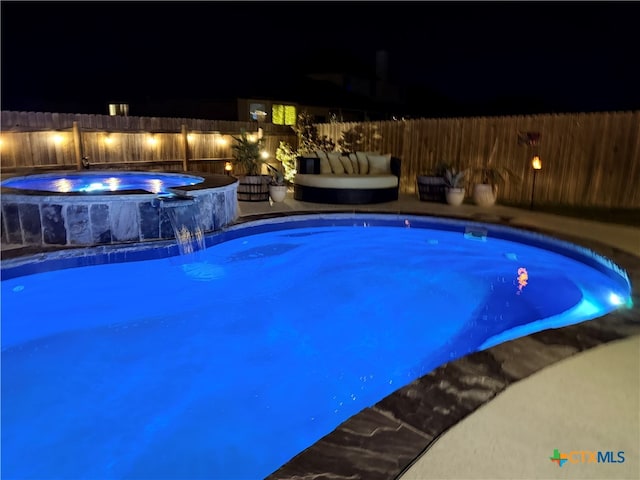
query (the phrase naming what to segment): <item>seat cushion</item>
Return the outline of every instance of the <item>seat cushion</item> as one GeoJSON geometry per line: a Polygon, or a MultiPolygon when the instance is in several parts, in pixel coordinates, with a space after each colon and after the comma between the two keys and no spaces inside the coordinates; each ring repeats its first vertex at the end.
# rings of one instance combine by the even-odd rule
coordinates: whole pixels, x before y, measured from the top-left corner
{"type": "Polygon", "coordinates": [[[294,181],[295,184],[312,187],[325,188],[352,189],[367,189],[394,188],[398,186],[398,177],[391,175],[354,175],[316,174],[296,174],[294,181]]]}

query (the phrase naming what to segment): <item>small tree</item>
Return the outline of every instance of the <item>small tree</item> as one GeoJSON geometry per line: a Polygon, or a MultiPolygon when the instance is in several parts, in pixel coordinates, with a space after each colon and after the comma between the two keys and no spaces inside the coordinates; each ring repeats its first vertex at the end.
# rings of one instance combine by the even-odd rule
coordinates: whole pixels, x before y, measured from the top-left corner
{"type": "Polygon", "coordinates": [[[298,152],[288,143],[281,140],[278,147],[276,150],[275,156],[277,160],[281,163],[284,169],[284,177],[287,181],[291,182],[294,178],[296,173],[295,162],[298,152]]]}

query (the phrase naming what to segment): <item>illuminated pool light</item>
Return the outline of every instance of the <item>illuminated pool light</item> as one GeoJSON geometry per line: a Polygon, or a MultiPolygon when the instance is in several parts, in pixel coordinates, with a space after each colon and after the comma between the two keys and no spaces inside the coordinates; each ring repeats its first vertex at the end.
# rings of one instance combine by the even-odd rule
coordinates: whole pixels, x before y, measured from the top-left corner
{"type": "Polygon", "coordinates": [[[611,292],[609,296],[609,301],[612,305],[616,306],[620,306],[625,304],[626,303],[624,299],[620,296],[617,294],[613,292],[611,292]]]}

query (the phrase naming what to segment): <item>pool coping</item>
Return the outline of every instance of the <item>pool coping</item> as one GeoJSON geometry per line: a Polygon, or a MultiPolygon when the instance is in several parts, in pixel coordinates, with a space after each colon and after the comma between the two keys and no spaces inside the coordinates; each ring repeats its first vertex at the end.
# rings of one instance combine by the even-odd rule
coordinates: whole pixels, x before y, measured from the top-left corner
{"type": "MultiPolygon", "coordinates": [[[[640,257],[598,241],[587,240],[545,229],[509,224],[509,219],[492,220],[403,212],[356,212],[352,211],[293,212],[242,217],[227,229],[240,228],[250,222],[299,215],[390,215],[427,217],[505,226],[577,245],[610,259],[626,271],[632,286],[633,307],[616,310],[599,318],[556,329],[549,329],[505,342],[445,364],[392,393],[373,405],[365,408],[339,425],[331,432],[298,454],[265,478],[269,480],[333,478],[356,479],[396,479],[410,468],[444,433],[511,385],[554,363],[596,346],[640,333],[640,257]]],[[[14,261],[28,260],[17,257],[14,261]]]]}

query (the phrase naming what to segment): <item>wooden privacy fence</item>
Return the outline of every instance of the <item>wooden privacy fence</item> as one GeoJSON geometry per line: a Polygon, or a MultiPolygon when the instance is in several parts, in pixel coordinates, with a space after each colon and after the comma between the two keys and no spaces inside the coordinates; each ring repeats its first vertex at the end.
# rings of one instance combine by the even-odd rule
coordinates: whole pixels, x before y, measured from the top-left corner
{"type": "MultiPolygon", "coordinates": [[[[640,209],[640,111],[517,116],[426,119],[357,123],[330,123],[317,125],[318,133],[339,141],[344,131],[357,126],[365,133],[361,149],[390,153],[402,159],[400,190],[406,194],[416,194],[416,175],[430,173],[441,160],[467,168],[480,167],[496,146],[493,164],[510,168],[520,179],[506,184],[499,192],[500,201],[526,205],[531,197],[533,174],[531,160],[533,155],[540,155],[543,169],[536,176],[535,203],[640,209]],[[540,133],[540,143],[534,147],[519,144],[518,137],[523,131],[540,133]]],[[[103,168],[181,170],[222,173],[225,162],[231,159],[232,137],[242,130],[256,131],[257,123],[157,117],[135,117],[2,111],[0,156],[2,170],[7,173],[42,169],[73,169],[82,167],[82,157],[87,157],[91,167],[103,168]]],[[[261,123],[266,140],[266,149],[272,159],[281,140],[297,147],[297,137],[291,128],[261,123]]]]}
{"type": "MultiPolygon", "coordinates": [[[[238,135],[242,129],[255,133],[257,129],[256,122],[239,122],[173,118],[135,117],[2,111],[2,129],[0,155],[2,171],[6,173],[29,171],[63,169],[82,169],[88,164],[90,168],[145,169],[224,173],[224,164],[232,159],[232,136],[238,135]]],[[[281,140],[296,145],[297,138],[292,128],[260,123],[265,140],[265,149],[271,159],[275,159],[275,152],[281,140]]]]}
{"type": "Polygon", "coordinates": [[[614,112],[492,117],[450,118],[356,123],[330,123],[317,125],[319,135],[326,135],[336,141],[342,137],[342,133],[357,125],[365,132],[363,148],[370,148],[402,158],[401,193],[416,193],[416,175],[430,173],[440,161],[445,161],[461,167],[476,168],[488,159],[495,143],[497,148],[493,162],[496,166],[504,166],[515,172],[521,178],[502,187],[499,194],[500,201],[518,204],[527,204],[531,198],[533,175],[531,164],[532,155],[540,155],[542,168],[537,175],[535,190],[535,204],[558,204],[576,206],[597,206],[615,208],[640,208],[640,111],[628,112],[614,112]],[[518,132],[539,132],[540,139],[536,148],[518,143],[518,132]]]}

